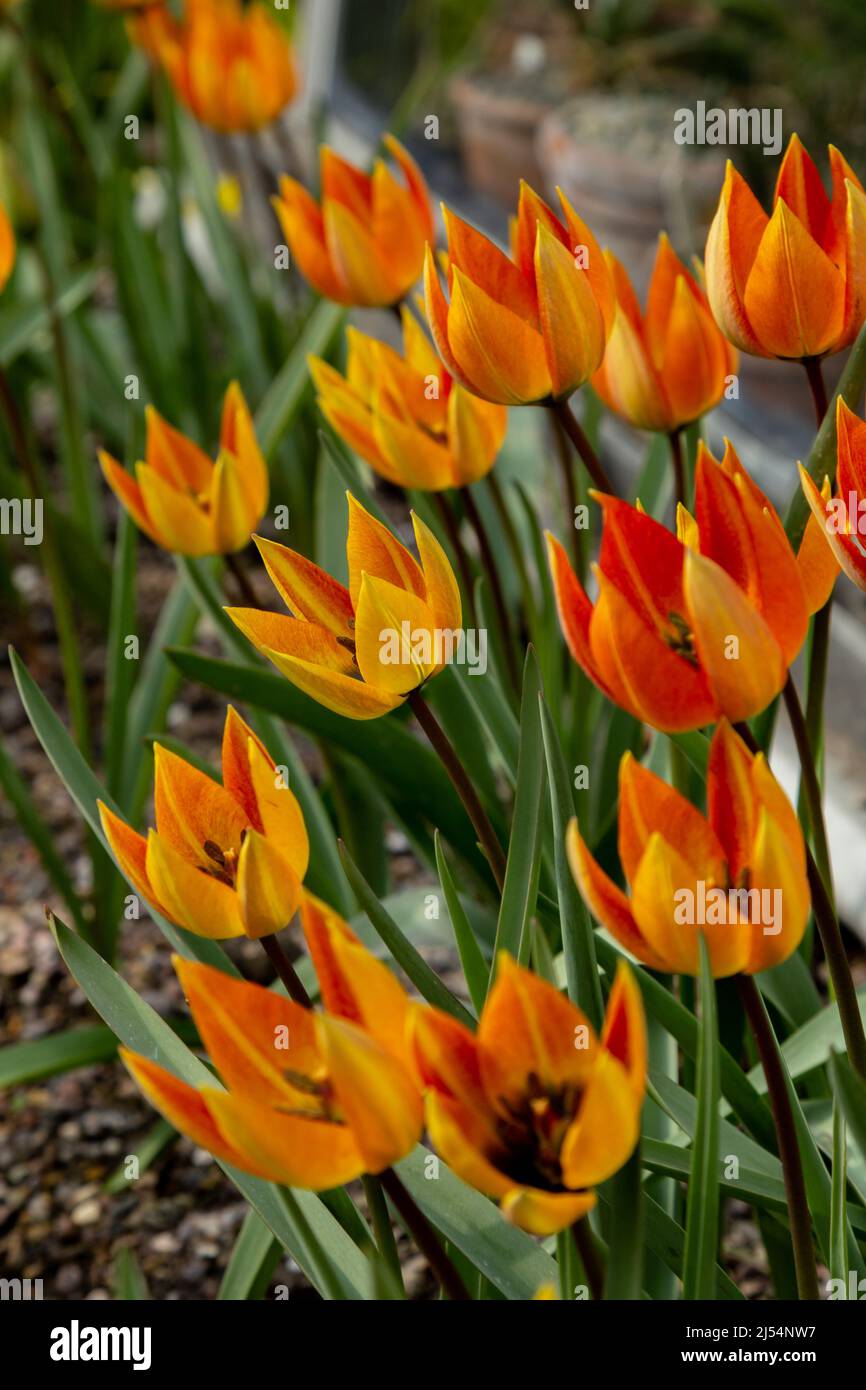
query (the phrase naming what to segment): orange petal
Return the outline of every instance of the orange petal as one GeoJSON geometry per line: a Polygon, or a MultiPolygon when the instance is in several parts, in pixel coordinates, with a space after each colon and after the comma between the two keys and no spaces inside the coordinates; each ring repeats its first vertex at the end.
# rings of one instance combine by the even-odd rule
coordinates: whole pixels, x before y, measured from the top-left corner
{"type": "Polygon", "coordinates": [[[490,239],[457,216],[443,205],[443,213],[448,241],[449,262],[452,271],[459,270],[463,278],[467,279],[487,298],[511,312],[527,325],[537,327],[537,317],[532,277],[528,279],[490,239]]]}
{"type": "Polygon", "coordinates": [[[542,334],[509,308],[495,300],[455,267],[453,274],[452,297],[448,315],[448,338],[451,349],[473,389],[488,400],[502,404],[526,404],[542,400],[551,394],[552,386],[542,334]]]}
{"type": "Polygon", "coordinates": [[[301,880],[286,856],[276,847],[278,843],[249,828],[245,835],[238,860],[236,886],[246,934],[254,940],[282,930],[293,918],[299,906],[302,893],[301,880]]]}
{"type": "Polygon", "coordinates": [[[803,147],[798,135],[793,133],[780,166],[774,193],[774,205],[781,198],[815,242],[829,252],[828,237],[831,226],[831,205],[814,162],[803,147]]]}
{"type": "Polygon", "coordinates": [[[453,486],[467,486],[485,476],[492,468],[504,440],[507,429],[507,409],[475,397],[455,383],[450,393],[447,406],[447,432],[454,465],[453,486]]]}
{"type": "Polygon", "coordinates": [[[0,204],[0,292],[4,288],[11,274],[15,262],[16,248],[14,233],[11,222],[4,208],[0,204]]]}
{"type": "Polygon", "coordinates": [[[535,271],[539,317],[553,396],[559,398],[568,396],[591,376],[601,363],[605,350],[605,322],[588,277],[575,263],[574,255],[543,225],[539,225],[535,248],[535,271]]]}
{"type": "Polygon", "coordinates": [[[377,718],[397,707],[403,701],[403,696],[395,695],[339,672],[283,652],[265,650],[263,654],[298,688],[325,707],[340,715],[361,720],[377,718]]]}
{"type": "Polygon", "coordinates": [[[599,1054],[581,1098],[578,1114],[569,1127],[563,1140],[560,1155],[563,1182],[568,1187],[577,1189],[591,1187],[603,1181],[617,1171],[629,1157],[639,1136],[639,1123],[643,1094],[642,1085],[637,1094],[627,1070],[610,1051],[602,1050],[599,1054]]]}
{"type": "Polygon", "coordinates": [[[514,1183],[497,1166],[487,1154],[506,1156],[484,1116],[453,1099],[433,1089],[427,1092],[425,1106],[427,1126],[433,1146],[456,1175],[469,1185],[495,1199],[502,1199],[513,1189],[514,1183]]]}
{"type": "Polygon", "coordinates": [[[688,799],[635,759],[628,751],[623,757],[620,769],[619,839],[618,843],[619,855],[627,881],[633,879],[650,837],[655,832],[661,833],[697,872],[707,878],[722,876],[724,855],[721,843],[708,822],[688,799]]]}
{"type": "Polygon", "coordinates": [[[482,1080],[478,1049],[475,1038],[467,1027],[435,1008],[415,1004],[410,1009],[408,1019],[413,1056],[424,1085],[460,1102],[471,1110],[484,1114],[490,1110],[482,1080]]]}
{"type": "Polygon", "coordinates": [[[751,851],[749,888],[759,895],[760,911],[757,915],[759,922],[752,927],[753,937],[752,948],[746,971],[752,973],[769,969],[791,956],[803,938],[811,907],[810,891],[804,862],[797,863],[791,853],[789,837],[765,808],[758,817],[757,831],[751,851]]]}
{"type": "Polygon", "coordinates": [[[145,509],[155,536],[162,547],[177,554],[199,556],[216,553],[216,543],[212,518],[202,509],[188,493],[179,491],[169,484],[153,469],[143,464],[137,464],[136,476],[145,509]]]}
{"type": "Polygon", "coordinates": [[[151,830],[147,843],[146,868],[148,876],[165,907],[165,915],[173,922],[198,935],[215,940],[227,939],[245,934],[237,892],[231,886],[197,867],[151,830]]]}
{"type": "Polygon", "coordinates": [[[154,1062],[121,1046],[118,1051],[120,1057],[147,1098],[175,1128],[219,1159],[237,1167],[244,1166],[241,1155],[220,1131],[199,1091],[178,1079],[154,1062]]]}
{"type": "Polygon", "coordinates": [[[407,282],[397,274],[387,255],[387,248],[379,243],[368,226],[342,204],[327,198],[323,205],[325,235],[330,257],[340,279],[346,286],[352,303],[368,307],[381,307],[395,303],[411,287],[412,281],[407,282]]]}
{"type": "Polygon", "coordinates": [[[217,782],[181,757],[159,744],[154,744],[155,773],[154,784],[154,801],[157,827],[160,837],[186,859],[209,871],[214,868],[214,858],[203,848],[209,841],[223,852],[240,849],[242,833],[247,825],[245,810],[217,782]]]}
{"type": "Polygon", "coordinates": [[[739,348],[755,355],[765,356],[772,355],[763,345],[751,322],[745,306],[745,290],[761,239],[768,223],[768,218],[746,183],[729,161],[719,204],[708,235],[705,253],[705,270],[708,299],[716,322],[729,340],[739,348]]]}
{"type": "Polygon", "coordinates": [[[135,480],[118,461],[104,451],[100,450],[98,456],[104,477],[121,504],[129,514],[140,530],[156,543],[160,542],[148,516],[140,488],[135,480]]]}
{"type": "Polygon", "coordinates": [[[477,1035],[480,1064],[486,1094],[497,1104],[510,1100],[520,1101],[526,1096],[528,1077],[534,1074],[544,1087],[556,1088],[565,1083],[584,1084],[597,1050],[597,1041],[590,1024],[582,1012],[552,985],[520,966],[504,951],[498,957],[496,978],[482,1012],[477,1035]]]}
{"type": "Polygon", "coordinates": [[[249,765],[249,747],[251,743],[258,747],[262,754],[273,764],[260,740],[234,707],[229,705],[226,712],[221,751],[221,762],[223,786],[233,800],[241,806],[249,824],[258,830],[262,829],[249,765]]]}
{"type": "Polygon", "coordinates": [[[628,952],[653,969],[666,970],[667,966],[644,939],[635,921],[628,898],[600,867],[590,852],[579,831],[577,820],[573,818],[567,830],[566,845],[570,868],[576,884],[592,914],[628,952]]]}
{"type": "Polygon", "coordinates": [[[594,1207],[596,1200],[592,1192],[568,1193],[554,1193],[534,1188],[512,1188],[501,1202],[502,1213],[512,1224],[533,1235],[545,1237],[565,1230],[594,1207]]]}
{"type": "Polygon", "coordinates": [[[589,631],[593,607],[571,566],[563,546],[550,532],[545,532],[548,557],[560,625],[573,658],[595,684],[599,686],[606,695],[610,693],[603,682],[590,646],[589,631]]]}
{"type": "Polygon", "coordinates": [[[226,607],[224,611],[255,647],[269,658],[271,651],[292,656],[350,676],[358,672],[350,650],[336,639],[331,631],[315,623],[264,610],[226,607]]]}
{"type": "Polygon", "coordinates": [[[345,1020],[322,1015],[316,1020],[319,1039],[337,1099],[357,1142],[367,1172],[376,1173],[396,1162],[413,1148],[420,1137],[423,1121],[423,1104],[421,1094],[405,1065],[370,1035],[345,1020]]]}
{"type": "Polygon", "coordinates": [[[426,589],[423,573],[417,562],[386,526],[374,518],[351,494],[347,493],[349,516],[347,543],[347,556],[349,572],[349,589],[353,606],[357,605],[364,573],[412,593],[420,600],[424,601],[426,589]]]}
{"type": "Polygon", "coordinates": [[[713,914],[702,909],[702,891],[726,886],[711,884],[693,869],[661,835],[654,834],[650,839],[632,885],[632,908],[641,932],[656,954],[666,962],[668,971],[696,975],[699,971],[699,934],[703,933],[707,941],[713,975],[717,978],[736,973],[749,961],[753,928],[727,919],[726,913],[718,923],[704,920],[713,914]]]}
{"type": "Polygon", "coordinates": [[[288,608],[296,615],[327,628],[337,636],[345,636],[351,633],[353,621],[353,607],[348,590],[311,561],[282,545],[260,537],[254,538],[271,579],[288,608]]]}
{"type": "Polygon", "coordinates": [[[819,356],[832,349],[841,334],[844,317],[844,279],[829,258],[783,201],[778,201],[760,242],[745,290],[744,305],[750,321],[763,347],[777,357],[792,359],[819,356]]]}
{"type": "Polygon", "coordinates": [[[280,195],[272,201],[292,255],[305,279],[321,294],[337,303],[348,304],[352,302],[351,293],[332,263],[325,239],[323,218],[318,204],[298,181],[284,176],[280,182],[280,195]]]}
{"type": "Polygon", "coordinates": [[[155,890],[148,877],[146,865],[147,841],[101,801],[96,801],[103,830],[110,847],[121,871],[138,893],[162,915],[167,915],[164,907],[160,904],[155,890]]]}
{"type": "Polygon", "coordinates": [[[444,550],[430,528],[412,510],[411,519],[425,584],[426,602],[433,615],[436,627],[442,631],[458,631],[462,626],[462,609],[460,593],[456,578],[444,550]]]}
{"type": "Polygon", "coordinates": [[[799,468],[802,489],[812,513],[810,520],[815,523],[832,552],[836,562],[850,580],[861,589],[866,589],[866,553],[860,543],[858,536],[844,529],[851,524],[850,509],[845,498],[833,499],[820,493],[802,463],[799,468]],[[843,519],[838,519],[840,511],[843,519]]]}
{"type": "Polygon", "coordinates": [[[153,406],[147,406],[146,411],[146,463],[168,484],[178,490],[196,493],[206,492],[210,484],[213,464],[204,451],[180,431],[171,426],[153,406]]]}
{"type": "Polygon", "coordinates": [[[238,1166],[282,1185],[320,1191],[337,1187],[360,1176],[365,1166],[356,1137],[349,1126],[316,1118],[309,1119],[260,1105],[237,1093],[228,1094],[205,1089],[206,1101],[222,1133],[242,1156],[238,1166]]]}
{"type": "Polygon", "coordinates": [[[645,1014],[641,994],[632,969],[624,960],[618,964],[613,985],[608,998],[601,1040],[602,1045],[625,1067],[637,1105],[641,1104],[644,1096],[648,1057],[648,1047],[645,1014]]]}

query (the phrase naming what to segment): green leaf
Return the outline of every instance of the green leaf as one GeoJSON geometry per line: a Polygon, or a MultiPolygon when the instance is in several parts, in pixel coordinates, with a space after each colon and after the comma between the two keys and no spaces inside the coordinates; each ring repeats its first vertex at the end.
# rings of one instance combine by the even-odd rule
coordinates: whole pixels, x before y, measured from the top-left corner
{"type": "Polygon", "coordinates": [[[236,1240],[217,1295],[218,1300],[260,1300],[265,1296],[272,1276],[281,1257],[281,1247],[269,1228],[252,1208],[247,1213],[236,1240]]]}
{"type": "Polygon", "coordinates": [[[834,1054],[830,1062],[830,1070],[836,1097],[854,1141],[862,1157],[866,1162],[866,1083],[854,1071],[846,1057],[834,1054]]]}
{"type": "Polygon", "coordinates": [[[0,739],[0,786],[15,814],[17,824],[34,846],[50,879],[66,903],[78,929],[86,935],[90,929],[84,918],[82,905],[66,866],[55,845],[53,833],[45,823],[31,797],[26,784],[18,772],[0,739]]]}
{"type": "Polygon", "coordinates": [[[14,1086],[27,1084],[83,1067],[111,1060],[117,1053],[117,1042],[110,1030],[100,1026],[79,1028],[54,1034],[37,1040],[8,1044],[0,1050],[0,1091],[14,1086]]]}
{"type": "Polygon", "coordinates": [[[348,879],[363,909],[394,960],[401,968],[426,1000],[470,1028],[474,1026],[474,1020],[464,1006],[447,988],[404,934],[376,897],[344,846],[340,844],[341,859],[348,879]]]}
{"type": "MultiPolygon", "coordinates": [[[[213,1073],[183,1044],[166,1022],[93,950],[56,917],[51,924],[61,957],[93,1006],[126,1047],[150,1058],[193,1087],[215,1084],[213,1073]]],[[[359,1298],[367,1297],[368,1271],[367,1261],[314,1193],[294,1192],[292,1210],[287,1209],[282,1193],[274,1185],[249,1176],[221,1163],[231,1180],[305,1272],[316,1283],[319,1253],[310,1245],[309,1232],[337,1271],[344,1297],[359,1298]]],[[[317,1284],[323,1296],[329,1296],[325,1288],[317,1284]]]]}
{"type": "MultiPolygon", "coordinates": [[[[825,1064],[836,1050],[844,1050],[844,1037],[837,1005],[831,1002],[786,1040],[781,1050],[789,1075],[795,1080],[812,1070],[825,1064]]],[[[757,1091],[766,1092],[766,1084],[761,1067],[756,1065],[748,1074],[757,1091]]],[[[861,986],[857,993],[858,1006],[862,1017],[866,1023],[866,986],[861,986]]]]}
{"type": "Polygon", "coordinates": [[[114,1264],[113,1286],[115,1299],[122,1301],[148,1301],[150,1297],[147,1282],[134,1253],[129,1247],[123,1247],[118,1252],[114,1264]]]}
{"type": "Polygon", "coordinates": [[[285,363],[272,382],[262,400],[255,417],[256,433],[265,457],[270,460],[290,427],[299,408],[305,397],[312,389],[307,362],[307,355],[325,355],[342,330],[346,317],[346,309],[327,300],[320,300],[311,313],[301,335],[285,363]]]}
{"type": "Polygon", "coordinates": [[[441,843],[437,830],[434,837],[436,864],[467,986],[476,1014],[480,1015],[486,997],[489,972],[488,967],[458,895],[441,843]]]}
{"type": "Polygon", "coordinates": [[[693,1145],[687,1201],[686,1236],[683,1271],[683,1298],[690,1301],[713,1298],[715,1283],[714,1274],[719,1231],[719,1211],[718,1112],[720,1079],[715,988],[706,940],[701,932],[700,1017],[697,1068],[697,1121],[693,1145]]]}
{"type": "Polygon", "coordinates": [[[565,850],[566,829],[574,814],[574,803],[565,762],[552,718],[544,698],[539,696],[541,724],[551,803],[553,827],[555,874],[560,916],[563,952],[569,998],[583,1010],[598,1033],[601,1029],[604,1011],[592,923],[572,877],[565,850]]]}
{"type": "Polygon", "coordinates": [[[467,1257],[486,1278],[510,1300],[531,1300],[541,1284],[557,1283],[557,1265],[532,1238],[504,1220],[488,1199],[462,1182],[447,1166],[419,1144],[413,1152],[395,1166],[396,1171],[418,1206],[442,1234],[467,1257]]]}
{"type": "MultiPolygon", "coordinates": [[[[4,304],[0,317],[0,367],[9,367],[16,357],[29,348],[44,334],[50,325],[50,310],[41,297],[37,302],[4,304]]],[[[83,269],[71,275],[59,290],[55,304],[56,312],[63,318],[72,313],[88,299],[99,282],[100,272],[95,269],[83,269]]]]}
{"type": "Polygon", "coordinates": [[[135,591],[137,527],[125,509],[119,518],[115,551],[107,650],[105,731],[105,773],[107,786],[112,795],[118,796],[122,783],[130,695],[134,679],[135,663],[128,658],[126,649],[127,637],[135,632],[135,591]]]}
{"type": "Polygon", "coordinates": [[[847,1243],[847,1180],[846,1176],[847,1158],[846,1123],[841,1103],[837,1096],[833,1106],[833,1154],[830,1232],[829,1267],[831,1278],[840,1279],[847,1292],[849,1269],[847,1243]]]}
{"type": "Polygon", "coordinates": [[[535,909],[540,865],[541,799],[543,752],[538,707],[540,680],[534,653],[530,646],[525,660],[521,712],[517,786],[504,883],[498,921],[491,983],[499,951],[505,950],[524,964],[528,962],[531,941],[530,922],[535,909]]]}
{"type": "Polygon", "coordinates": [[[609,1247],[604,1294],[605,1300],[624,1300],[635,1301],[640,1299],[643,1280],[644,1252],[643,1201],[641,1149],[639,1142],[629,1160],[607,1184],[611,1194],[612,1212],[609,1235],[609,1247]]]}
{"type": "Polygon", "coordinates": [[[178,1137],[178,1131],[166,1119],[160,1118],[151,1127],[143,1139],[130,1154],[124,1156],[122,1161],[105,1182],[104,1191],[109,1194],[115,1195],[129,1189],[132,1183],[138,1179],[178,1137]],[[135,1178],[127,1177],[127,1164],[129,1158],[135,1158],[135,1178]]]}

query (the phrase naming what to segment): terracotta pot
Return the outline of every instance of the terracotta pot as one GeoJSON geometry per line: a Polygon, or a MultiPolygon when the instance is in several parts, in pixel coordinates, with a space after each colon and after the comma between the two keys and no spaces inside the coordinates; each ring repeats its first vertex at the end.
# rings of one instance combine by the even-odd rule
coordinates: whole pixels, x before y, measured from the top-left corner
{"type": "Polygon", "coordinates": [[[541,122],[555,108],[557,98],[534,95],[531,87],[541,88],[541,83],[530,84],[507,73],[479,73],[456,76],[450,87],[450,96],[456,120],[463,164],[467,179],[475,189],[492,197],[506,207],[515,207],[521,177],[539,189],[543,176],[536,150],[536,139],[541,122]]]}

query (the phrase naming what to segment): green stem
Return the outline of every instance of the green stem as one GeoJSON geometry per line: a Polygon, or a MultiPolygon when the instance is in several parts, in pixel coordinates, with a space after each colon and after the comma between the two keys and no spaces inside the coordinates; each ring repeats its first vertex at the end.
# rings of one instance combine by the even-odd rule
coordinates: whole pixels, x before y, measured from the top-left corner
{"type": "Polygon", "coordinates": [[[818,1300],[820,1296],[811,1229],[811,1220],[794,1118],[780,1051],[764,1003],[752,976],[739,975],[737,979],[739,993],[753,1033],[766,1080],[768,1093],[775,1124],[783,1172],[799,1296],[803,1300],[818,1300]]]}
{"type": "Polygon", "coordinates": [[[378,1251],[395,1282],[395,1286],[405,1293],[405,1289],[396,1241],[381,1183],[376,1175],[366,1174],[361,1178],[373,1227],[378,1251]]]}
{"type": "Polygon", "coordinates": [[[502,645],[505,656],[508,677],[516,693],[520,692],[520,678],[512,644],[509,617],[499,570],[491,543],[482,517],[470,489],[464,486],[461,493],[467,515],[477,538],[485,572],[489,582],[498,622],[502,636],[502,645]]]}
{"type": "Polygon", "coordinates": [[[495,473],[491,471],[484,480],[490,493],[510,551],[512,560],[519,577],[527,619],[532,629],[537,617],[537,610],[522,545],[514,522],[495,473]]]}
{"type": "Polygon", "coordinates": [[[452,509],[442,492],[433,492],[431,496],[459,568],[465,596],[472,621],[476,622],[475,615],[474,578],[470,561],[461,541],[458,525],[452,509]]]}
{"type": "Polygon", "coordinates": [[[558,414],[553,412],[554,434],[568,520],[568,531],[572,538],[573,560],[576,572],[583,582],[585,578],[586,570],[581,531],[576,524],[577,520],[578,495],[573,466],[571,442],[570,436],[558,414]]]}
{"type": "Polygon", "coordinates": [[[474,787],[454,749],[420,692],[416,689],[408,698],[408,702],[417,720],[443,764],[463,803],[500,890],[503,888],[506,862],[504,852],[491,823],[474,787]]]}
{"type": "Polygon", "coordinates": [[[820,429],[828,409],[828,397],[820,359],[816,358],[805,358],[803,363],[812,396],[815,412],[817,426],[820,429]]]}
{"type": "Polygon", "coordinates": [[[436,1231],[418,1207],[393,1169],[388,1167],[378,1175],[378,1179],[419,1249],[426,1259],[447,1297],[453,1301],[470,1301],[470,1296],[461,1278],[442,1245],[436,1231]]]}
{"type": "Polygon", "coordinates": [[[688,495],[685,462],[681,430],[675,429],[668,436],[670,444],[675,480],[676,502],[684,507],[688,505],[688,495]]]}
{"type": "Polygon", "coordinates": [[[575,1245],[580,1256],[593,1300],[598,1302],[603,1298],[605,1276],[603,1265],[588,1218],[584,1216],[574,1223],[572,1229],[575,1245]]]}
{"type": "Polygon", "coordinates": [[[783,695],[801,766],[802,787],[810,823],[816,861],[825,885],[828,897],[833,902],[832,870],[822,803],[822,793],[815,762],[813,747],[793,678],[789,672],[783,691],[783,695]]]}
{"type": "Polygon", "coordinates": [[[549,407],[571,441],[588,472],[596,488],[601,492],[615,496],[616,492],[602,464],[583,429],[571,410],[567,402],[562,399],[549,402],[549,407]]]}

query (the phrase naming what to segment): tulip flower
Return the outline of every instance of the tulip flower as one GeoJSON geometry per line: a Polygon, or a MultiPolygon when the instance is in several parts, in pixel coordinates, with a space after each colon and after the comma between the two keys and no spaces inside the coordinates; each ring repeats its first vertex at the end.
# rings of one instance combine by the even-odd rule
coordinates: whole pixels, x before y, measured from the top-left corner
{"type": "Polygon", "coordinates": [[[454,381],[440,363],[430,343],[407,306],[402,308],[404,350],[402,357],[388,346],[351,328],[347,330],[349,348],[346,378],[319,357],[310,358],[310,368],[318,391],[319,406],[339,436],[381,476],[394,485],[429,491],[468,486],[491,470],[507,429],[507,410],[472,395],[454,381]]]}
{"type": "Polygon", "coordinates": [[[13,270],[16,254],[16,244],[12,225],[4,207],[0,204],[0,292],[4,288],[13,270]]]}
{"type": "Polygon", "coordinates": [[[349,493],[347,552],[349,583],[348,589],[310,561],[278,543],[255,537],[269,576],[293,616],[253,609],[229,608],[225,611],[246,636],[293,684],[334,712],[359,720],[373,719],[393,709],[444,667],[450,645],[457,637],[462,619],[459,589],[451,567],[435,536],[413,512],[412,518],[420,564],[383,524],[374,519],[349,493]]]}
{"type": "Polygon", "coordinates": [[[384,135],[383,143],[403,176],[397,179],[382,158],[376,161],[372,175],[365,174],[324,145],[321,150],[321,204],[295,179],[284,176],[273,204],[293,256],[302,274],[319,294],[340,304],[364,307],[383,307],[397,304],[410,290],[421,274],[425,244],[434,240],[434,226],[426,183],[415,161],[392,135],[384,135]]]}
{"type": "Polygon", "coordinates": [[[447,280],[450,299],[445,297],[432,250],[428,247],[425,269],[426,311],[437,348],[452,377],[480,397],[508,406],[564,400],[599,368],[614,320],[615,296],[609,268],[595,238],[561,193],[562,221],[526,184],[522,184],[512,258],[448,209],[443,208],[448,239],[447,280]]]}
{"type": "Polygon", "coordinates": [[[665,233],[661,235],[650,285],[646,312],[643,316],[625,269],[611,252],[605,251],[616,291],[617,312],[601,366],[592,379],[592,385],[607,406],[637,428],[672,433],[714,408],[722,398],[728,377],[737,370],[737,356],[713,320],[703,290],[675,254],[665,233]]]}
{"type": "Polygon", "coordinates": [[[567,832],[567,850],[574,878],[590,910],[615,939],[640,961],[656,970],[697,975],[700,968],[699,933],[705,934],[713,975],[719,978],[739,973],[754,974],[787,960],[802,940],[810,909],[804,840],[795,811],[770,771],[763,753],[752,754],[727,721],[720,721],[709,748],[706,818],[687,799],[626,753],[620,765],[619,856],[630,894],[623,892],[593,859],[574,819],[567,832]]]}
{"type": "Polygon", "coordinates": [[[459,1178],[498,1201],[507,1219],[534,1235],[546,1236],[570,1226],[596,1204],[593,1188],[617,1171],[626,1162],[638,1139],[646,1070],[646,1038],[643,1008],[633,974],[624,961],[617,972],[600,1040],[581,1011],[552,985],[525,970],[504,952],[500,953],[496,980],[484,1007],[475,1036],[449,1016],[431,1008],[416,1006],[409,1024],[415,1059],[427,1089],[427,1126],[434,1146],[459,1178]]]}
{"type": "Polygon", "coordinates": [[[154,4],[125,6],[127,35],[131,43],[142,50],[155,64],[159,64],[164,47],[169,42],[178,42],[181,27],[170,10],[163,4],[154,4]]]}
{"type": "Polygon", "coordinates": [[[294,98],[299,86],[293,51],[284,29],[263,4],[241,5],[238,0],[186,0],[183,21],[167,33],[158,55],[179,99],[202,124],[222,133],[257,131],[271,123],[294,98]]]}
{"type": "Polygon", "coordinates": [[[729,340],[743,351],[759,356],[798,360],[816,358],[839,351],[854,341],[866,314],[866,194],[849,164],[834,146],[829,149],[833,196],[828,197],[813,161],[794,134],[783,159],[774,193],[772,215],[768,217],[744,180],[729,163],[716,215],[709,231],[705,255],[707,294],[716,321],[729,340]]]}
{"type": "Polygon", "coordinates": [[[165,550],[186,555],[230,554],[246,547],[252,530],[261,519],[268,504],[268,472],[256,438],[251,415],[238,385],[232,382],[224,398],[218,458],[215,465],[199,446],[168,424],[151,406],[147,411],[146,459],[136,465],[135,479],[110,455],[101,451],[99,458],[107,482],[140,529],[165,550]]]}
{"type": "Polygon", "coordinates": [[[316,1191],[334,1188],[367,1173],[380,1172],[412,1150],[420,1136],[423,1114],[420,1090],[405,1066],[371,1033],[344,1018],[306,1009],[273,991],[238,980],[215,968],[174,958],[199,1034],[224,1086],[191,1087],[148,1058],[121,1048],[121,1056],[146,1096],[175,1127],[222,1162],[272,1182],[316,1191]]]}
{"type": "Polygon", "coordinates": [[[813,551],[814,531],[800,564],[769,501],[749,478],[729,443],[721,464],[702,446],[697,459],[694,519],[681,507],[679,539],[637,508],[609,496],[597,495],[605,516],[599,565],[595,569],[600,594],[594,606],[571,568],[562,545],[548,536],[549,554],[561,626],[574,659],[603,693],[637,718],[667,733],[697,728],[726,716],[735,722],[757,715],[779,693],[805,638],[809,615],[826,602],[836,571],[830,550],[813,551]]]}
{"type": "Polygon", "coordinates": [[[260,938],[282,930],[300,906],[309,856],[309,842],[300,806],[260,741],[231,706],[227,711],[222,746],[222,786],[161,744],[154,745],[156,829],[143,838],[102,802],[98,803],[103,829],[118,864],[137,892],[162,916],[195,934],[214,939],[244,936],[260,938]]]}
{"type": "Polygon", "coordinates": [[[815,524],[826,538],[840,567],[858,588],[866,590],[866,450],[866,423],[851,410],[840,395],[836,405],[837,451],[836,494],[831,497],[830,481],[826,478],[823,491],[819,490],[806,469],[800,466],[802,487],[812,513],[809,525],[815,524]]]}

